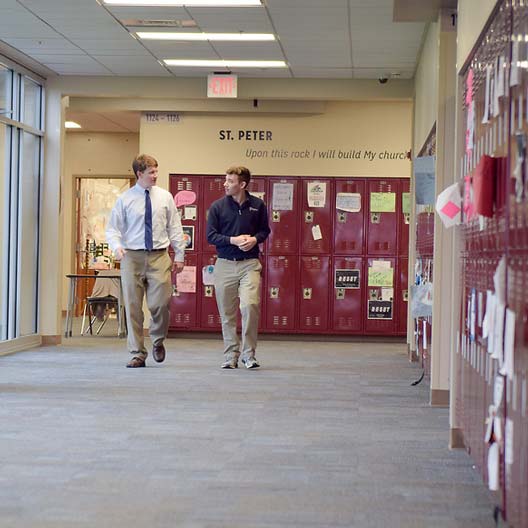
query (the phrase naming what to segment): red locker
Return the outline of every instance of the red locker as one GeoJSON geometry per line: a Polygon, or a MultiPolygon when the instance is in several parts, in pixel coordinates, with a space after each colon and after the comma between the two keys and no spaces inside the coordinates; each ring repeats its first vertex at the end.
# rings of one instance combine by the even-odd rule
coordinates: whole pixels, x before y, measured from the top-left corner
{"type": "Polygon", "coordinates": [[[298,248],[298,203],[300,178],[270,178],[269,185],[269,199],[267,202],[269,214],[269,222],[271,230],[267,243],[267,253],[274,255],[292,255],[297,254],[298,248]]]}
{"type": "MultiPolygon", "coordinates": [[[[198,270],[201,274],[201,268],[197,267],[198,261],[198,256],[194,253],[185,253],[185,267],[194,268],[195,281],[194,284],[194,293],[192,290],[192,284],[187,281],[177,289],[176,286],[178,280],[176,273],[172,274],[173,293],[170,303],[170,328],[179,329],[194,329],[198,326],[197,315],[198,283],[198,270]]],[[[191,273],[192,269],[186,269],[183,273],[191,273]]]]}
{"type": "Polygon", "coordinates": [[[309,332],[320,333],[328,328],[329,316],[328,290],[329,272],[329,257],[323,256],[300,256],[300,285],[298,297],[299,301],[299,329],[303,332],[309,332]]]}
{"type": "Polygon", "coordinates": [[[396,317],[395,310],[394,294],[397,284],[397,279],[395,266],[396,262],[396,258],[373,258],[371,257],[367,259],[365,272],[366,286],[366,300],[367,310],[365,324],[365,331],[369,334],[383,334],[390,335],[394,333],[396,327],[395,322],[396,317]],[[388,263],[385,266],[381,263],[388,263]]]}
{"type": "Polygon", "coordinates": [[[399,194],[399,181],[387,179],[383,180],[368,181],[367,185],[368,191],[366,213],[367,215],[365,221],[367,225],[367,255],[396,255],[397,245],[398,220],[397,209],[397,198],[399,194]]]}
{"type": "Polygon", "coordinates": [[[332,179],[303,179],[302,184],[302,195],[300,209],[300,252],[307,255],[320,254],[329,254],[332,246],[332,220],[333,208],[332,197],[334,196],[332,179]]]}
{"type": "Polygon", "coordinates": [[[331,292],[332,314],[332,322],[330,326],[334,331],[352,333],[360,332],[363,328],[363,322],[364,318],[363,309],[363,296],[364,288],[363,261],[362,257],[335,256],[333,260],[332,275],[329,279],[329,289],[331,292]]]}
{"type": "Polygon", "coordinates": [[[225,176],[207,176],[203,178],[203,188],[202,192],[203,196],[202,207],[203,210],[200,216],[201,248],[203,252],[211,253],[216,251],[215,246],[208,244],[206,237],[207,217],[209,208],[212,203],[225,195],[224,183],[225,181],[225,176]]]}
{"type": "Polygon", "coordinates": [[[395,302],[397,313],[397,333],[400,334],[405,335],[407,331],[408,296],[408,257],[400,257],[398,263],[398,287],[395,293],[395,302]]]}
{"type": "Polygon", "coordinates": [[[180,213],[182,224],[188,246],[186,251],[199,251],[198,241],[201,240],[201,228],[199,220],[202,213],[200,203],[202,180],[200,176],[194,176],[178,175],[170,174],[170,191],[175,197],[176,204],[180,213]],[[189,201],[190,193],[194,193],[196,197],[193,202],[189,201]]]}
{"type": "Polygon", "coordinates": [[[296,303],[295,302],[297,289],[298,263],[298,257],[287,255],[268,255],[266,261],[266,282],[265,319],[266,331],[271,332],[289,332],[295,330],[296,303]]]}
{"type": "MultiPolygon", "coordinates": [[[[252,177],[250,182],[249,189],[250,194],[253,194],[260,198],[264,201],[267,206],[268,202],[268,188],[266,179],[263,177],[252,177]]],[[[263,242],[265,243],[259,245],[260,253],[266,253],[267,241],[263,242]]]]}
{"type": "Polygon", "coordinates": [[[201,264],[200,271],[198,275],[199,279],[198,281],[199,285],[198,289],[200,297],[200,327],[204,330],[217,330],[221,329],[221,321],[216,302],[214,287],[213,285],[204,285],[202,281],[202,267],[210,265],[214,265],[217,258],[216,254],[203,254],[201,260],[201,264]]]}
{"type": "Polygon", "coordinates": [[[410,195],[410,179],[404,179],[400,181],[401,189],[401,193],[399,201],[399,229],[398,254],[401,256],[407,256],[409,249],[409,233],[410,211],[410,206],[411,202],[410,195]]]}
{"type": "Polygon", "coordinates": [[[336,179],[335,184],[335,198],[334,203],[336,204],[334,226],[334,253],[341,255],[362,255],[364,250],[364,213],[366,201],[365,196],[365,182],[361,180],[341,179],[336,179]]]}

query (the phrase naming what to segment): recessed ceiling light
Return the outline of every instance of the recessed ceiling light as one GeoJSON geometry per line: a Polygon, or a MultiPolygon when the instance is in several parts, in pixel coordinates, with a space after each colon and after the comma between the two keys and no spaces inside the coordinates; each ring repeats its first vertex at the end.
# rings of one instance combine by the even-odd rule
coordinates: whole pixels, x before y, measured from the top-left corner
{"type": "Polygon", "coordinates": [[[257,60],[253,61],[249,60],[189,60],[167,59],[163,61],[167,66],[190,67],[233,68],[283,68],[288,67],[284,61],[273,61],[257,60]]]}
{"type": "Polygon", "coordinates": [[[104,0],[104,3],[108,5],[129,6],[148,6],[152,7],[161,6],[165,7],[170,6],[178,6],[176,7],[186,6],[193,7],[193,6],[216,7],[236,7],[257,6],[261,6],[261,0],[182,0],[178,1],[174,0],[104,0]]]}
{"type": "Polygon", "coordinates": [[[274,41],[276,37],[272,34],[231,33],[225,33],[173,32],[136,32],[137,36],[142,39],[155,40],[170,40],[193,41],[274,41]]]}
{"type": "Polygon", "coordinates": [[[73,121],[66,121],[65,124],[65,128],[72,129],[76,129],[81,128],[81,125],[73,121]]]}

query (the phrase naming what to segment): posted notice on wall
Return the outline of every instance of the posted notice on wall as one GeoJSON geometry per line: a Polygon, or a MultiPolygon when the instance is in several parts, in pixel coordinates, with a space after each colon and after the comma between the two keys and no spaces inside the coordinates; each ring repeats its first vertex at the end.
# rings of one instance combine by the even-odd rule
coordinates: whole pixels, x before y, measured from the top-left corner
{"type": "Polygon", "coordinates": [[[308,182],[307,189],[308,207],[319,208],[325,207],[326,203],[326,182],[308,182]]]}
{"type": "Polygon", "coordinates": [[[196,266],[184,266],[183,270],[176,276],[176,285],[178,293],[196,293],[196,266]]]}
{"type": "Polygon", "coordinates": [[[347,212],[357,212],[361,211],[361,193],[336,193],[336,209],[347,212]]]}
{"type": "Polygon", "coordinates": [[[293,210],[293,183],[274,183],[273,188],[272,209],[277,210],[293,210]]]}

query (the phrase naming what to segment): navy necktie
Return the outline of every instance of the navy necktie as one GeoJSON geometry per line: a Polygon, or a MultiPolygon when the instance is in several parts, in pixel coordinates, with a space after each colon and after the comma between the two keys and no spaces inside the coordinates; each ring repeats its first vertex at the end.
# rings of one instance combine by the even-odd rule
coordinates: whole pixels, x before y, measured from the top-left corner
{"type": "Polygon", "coordinates": [[[152,207],[149,190],[145,190],[145,248],[148,250],[152,250],[153,248],[152,221],[152,207]]]}

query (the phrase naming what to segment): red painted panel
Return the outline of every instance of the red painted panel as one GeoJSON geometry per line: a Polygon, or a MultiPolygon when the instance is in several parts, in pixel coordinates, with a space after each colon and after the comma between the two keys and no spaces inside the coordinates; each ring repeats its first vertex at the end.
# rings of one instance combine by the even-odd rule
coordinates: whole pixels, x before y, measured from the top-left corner
{"type": "Polygon", "coordinates": [[[267,202],[269,214],[269,220],[271,231],[267,245],[267,253],[274,255],[292,255],[297,254],[298,248],[298,211],[300,178],[270,178],[269,183],[269,199],[267,202]],[[289,188],[293,194],[291,209],[288,209],[287,200],[278,200],[280,192],[282,190],[282,197],[289,188]]]}
{"type": "Polygon", "coordinates": [[[333,267],[332,274],[329,278],[329,283],[328,287],[331,292],[332,314],[332,319],[331,328],[336,331],[345,332],[360,332],[363,327],[363,322],[365,317],[364,312],[363,294],[366,282],[363,271],[363,261],[362,257],[335,256],[333,260],[333,267]],[[335,284],[336,270],[359,270],[359,288],[336,288],[335,284]]]}
{"type": "Polygon", "coordinates": [[[397,200],[399,193],[400,184],[398,180],[385,179],[381,180],[368,181],[368,191],[365,223],[367,226],[367,255],[395,255],[397,248],[397,233],[398,229],[397,200]],[[372,193],[394,193],[394,211],[386,212],[372,211],[372,193]]]}
{"type": "Polygon", "coordinates": [[[210,206],[216,200],[225,196],[224,184],[225,180],[225,176],[207,176],[203,178],[203,187],[202,192],[203,196],[202,207],[203,210],[200,216],[201,228],[201,247],[203,252],[211,253],[216,251],[215,246],[208,244],[206,237],[207,214],[210,206]]]}
{"type": "Polygon", "coordinates": [[[272,332],[287,332],[295,330],[296,300],[298,268],[298,259],[296,256],[284,255],[268,255],[266,261],[266,287],[265,292],[266,298],[265,302],[266,312],[265,322],[267,331],[272,332]]]}
{"type": "Polygon", "coordinates": [[[202,183],[202,178],[198,176],[174,175],[173,173],[170,177],[170,192],[175,196],[180,192],[190,191],[196,193],[196,199],[194,203],[178,207],[180,214],[182,223],[191,239],[191,245],[189,251],[200,251],[199,242],[202,236],[201,232],[202,228],[199,221],[202,214],[200,198],[202,193],[201,189],[202,183]]]}
{"type": "Polygon", "coordinates": [[[335,192],[336,200],[333,200],[335,204],[339,193],[349,193],[360,194],[361,209],[357,212],[344,211],[336,207],[334,219],[334,253],[341,255],[362,255],[364,250],[364,212],[366,204],[365,187],[365,181],[354,179],[336,179],[335,184],[335,192]]]}
{"type": "MultiPolygon", "coordinates": [[[[410,179],[403,179],[401,182],[401,194],[398,203],[399,210],[398,214],[399,220],[399,230],[398,253],[401,256],[407,256],[409,251],[409,229],[410,211],[406,213],[403,210],[403,196],[405,193],[409,194],[410,186],[410,179]]],[[[410,204],[410,196],[408,202],[410,204]]]]}
{"type": "Polygon", "coordinates": [[[396,299],[395,300],[397,315],[397,332],[400,334],[406,334],[407,332],[408,292],[408,257],[400,257],[398,264],[398,288],[395,294],[396,299]]]}
{"type": "Polygon", "coordinates": [[[185,266],[195,267],[196,276],[197,280],[195,292],[179,292],[175,287],[177,283],[177,276],[173,271],[172,275],[173,293],[170,303],[170,321],[169,325],[170,329],[194,329],[198,326],[197,313],[198,289],[198,272],[201,276],[201,268],[197,266],[198,262],[198,256],[194,253],[185,253],[185,266]]]}
{"type": "Polygon", "coordinates": [[[302,180],[302,193],[301,204],[299,208],[300,226],[300,252],[307,255],[320,254],[329,254],[331,250],[333,236],[332,233],[333,195],[333,182],[329,179],[313,179],[311,178],[302,180]],[[324,191],[325,199],[309,201],[309,187],[316,186],[324,191]],[[313,232],[320,229],[321,238],[313,232]]]}
{"type": "Polygon", "coordinates": [[[300,259],[300,287],[298,291],[299,307],[299,329],[304,332],[311,332],[318,333],[327,329],[329,321],[328,291],[329,273],[329,257],[323,256],[302,256],[300,259]]]}

